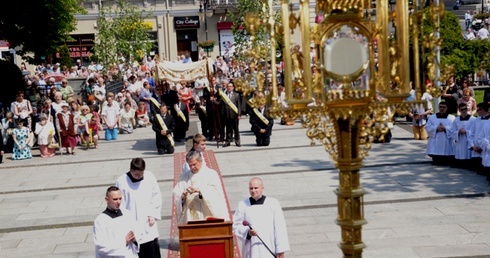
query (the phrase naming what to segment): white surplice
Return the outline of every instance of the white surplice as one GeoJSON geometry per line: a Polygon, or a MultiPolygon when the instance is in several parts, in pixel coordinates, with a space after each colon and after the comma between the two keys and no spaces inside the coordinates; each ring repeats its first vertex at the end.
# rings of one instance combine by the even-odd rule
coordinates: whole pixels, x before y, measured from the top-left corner
{"type": "MultiPolygon", "coordinates": [[[[490,167],[490,123],[484,123],[477,137],[479,140],[479,145],[482,149],[481,158],[482,156],[482,165],[485,167],[490,167]]],[[[482,120],[487,122],[490,120],[482,120]]]]}
{"type": "Polygon", "coordinates": [[[97,218],[95,219],[93,229],[93,238],[95,246],[95,258],[115,257],[126,258],[138,257],[139,245],[132,243],[126,244],[126,236],[130,230],[134,232],[137,242],[141,237],[141,227],[138,227],[136,221],[131,216],[129,212],[121,209],[123,215],[115,218],[112,218],[108,215],[104,213],[99,214],[97,218]]]}
{"type": "Polygon", "coordinates": [[[143,180],[133,183],[129,177],[125,174],[119,177],[114,185],[119,187],[122,193],[122,198],[121,207],[122,207],[132,213],[138,223],[144,223],[145,227],[141,244],[152,241],[159,236],[157,221],[150,227],[148,220],[149,215],[157,220],[161,220],[161,209],[162,203],[161,192],[156,179],[153,173],[145,169],[143,180]]]}
{"type": "MultiPolygon", "coordinates": [[[[481,146],[482,138],[480,137],[482,132],[481,132],[484,127],[490,120],[482,119],[481,115],[472,122],[470,130],[470,134],[468,136],[470,147],[477,147],[484,148],[481,146]]],[[[481,153],[475,152],[477,151],[473,151],[472,150],[471,155],[472,158],[481,157],[481,153]]]]}
{"type": "Polygon", "coordinates": [[[454,151],[455,159],[462,160],[471,159],[471,154],[470,145],[468,136],[471,132],[470,131],[472,127],[472,123],[474,122],[476,118],[468,114],[469,118],[470,119],[461,121],[461,116],[456,117],[451,126],[450,131],[450,136],[454,143],[454,151]],[[467,133],[463,134],[459,133],[460,129],[465,129],[467,133]]]}
{"type": "Polygon", "coordinates": [[[455,118],[454,116],[449,114],[446,118],[437,118],[436,114],[430,116],[428,120],[425,128],[428,134],[429,138],[427,144],[427,149],[426,153],[429,155],[433,155],[448,156],[454,155],[453,145],[449,135],[450,131],[451,125],[455,118]],[[446,131],[438,132],[437,128],[441,123],[446,129],[446,131]]]}
{"type": "Polygon", "coordinates": [[[267,196],[263,204],[259,204],[251,205],[250,199],[245,199],[239,203],[233,217],[233,232],[242,241],[242,258],[273,257],[257,236],[253,236],[247,239],[249,227],[243,225],[243,221],[247,221],[252,228],[256,231],[258,235],[275,255],[289,250],[290,249],[286,224],[282,210],[279,203],[276,199],[267,196]]]}
{"type": "Polygon", "coordinates": [[[188,170],[183,172],[173,190],[173,195],[179,224],[187,223],[187,221],[202,220],[209,216],[220,218],[223,218],[228,221],[230,220],[230,216],[228,210],[222,185],[218,173],[214,170],[203,165],[199,171],[195,174],[188,170]],[[198,193],[188,194],[186,199],[183,201],[181,197],[183,192],[190,186],[192,186],[199,189],[201,193],[201,198],[198,193]]]}

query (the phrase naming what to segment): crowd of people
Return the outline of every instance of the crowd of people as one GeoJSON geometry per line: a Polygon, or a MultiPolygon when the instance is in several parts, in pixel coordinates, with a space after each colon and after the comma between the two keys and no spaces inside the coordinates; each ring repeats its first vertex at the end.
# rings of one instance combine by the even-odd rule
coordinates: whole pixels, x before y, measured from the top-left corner
{"type": "MultiPolygon", "coordinates": [[[[2,112],[2,153],[24,153],[20,155],[13,155],[13,159],[31,158],[32,141],[37,138],[36,143],[39,147],[41,157],[53,157],[56,149],[75,156],[77,146],[87,149],[97,148],[101,130],[105,131],[105,141],[118,140],[118,134],[129,134],[139,127],[151,127],[156,135],[156,146],[159,154],[172,153],[174,144],[185,140],[189,125],[189,113],[196,112],[201,122],[201,132],[209,140],[216,140],[226,147],[234,143],[237,147],[241,147],[239,120],[246,116],[255,135],[257,146],[268,146],[274,121],[267,111],[266,102],[267,94],[271,94],[270,86],[272,82],[272,67],[264,62],[259,70],[254,66],[230,58],[217,57],[209,75],[200,77],[193,81],[185,81],[175,82],[167,80],[156,81],[155,77],[156,62],[150,56],[132,68],[122,63],[107,70],[101,70],[102,66],[92,63],[87,68],[79,62],[71,68],[62,67],[58,64],[37,66],[33,74],[26,74],[26,89],[17,93],[16,100],[2,112]],[[236,78],[244,78],[249,81],[251,89],[264,88],[266,95],[257,91],[246,93],[235,89],[236,78]],[[122,87],[110,92],[106,85],[114,82],[115,74],[122,74],[122,87]],[[79,90],[70,85],[68,78],[82,77],[86,82],[79,90]]],[[[277,65],[277,83],[282,84],[281,65],[277,65]]],[[[283,103],[285,93],[280,89],[278,99],[283,103]]],[[[173,62],[185,63],[189,58],[184,57],[173,62]]],[[[284,124],[290,125],[295,122],[283,120],[284,124]]],[[[21,64],[21,70],[26,70],[25,64],[21,64]]]]}
{"type": "MultiPolygon", "coordinates": [[[[490,34],[488,30],[489,22],[488,24],[488,19],[478,19],[476,16],[477,12],[475,10],[472,14],[470,10],[468,10],[465,14],[464,18],[465,20],[465,27],[466,33],[463,34],[464,38],[467,40],[483,39],[488,40],[490,34]]],[[[487,12],[489,11],[488,9],[487,12]]]]}

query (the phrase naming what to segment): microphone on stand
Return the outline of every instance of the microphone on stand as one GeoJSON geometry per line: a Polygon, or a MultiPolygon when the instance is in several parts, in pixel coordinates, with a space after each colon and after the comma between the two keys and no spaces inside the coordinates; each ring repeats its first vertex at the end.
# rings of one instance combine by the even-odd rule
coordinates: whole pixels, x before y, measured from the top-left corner
{"type": "MultiPolygon", "coordinates": [[[[258,238],[271,254],[273,257],[277,258],[277,257],[271,250],[264,242],[260,237],[258,234],[256,235],[258,238]]],[[[247,226],[252,230],[253,228],[251,227],[249,222],[245,220],[242,223],[242,225],[247,226]]]]}

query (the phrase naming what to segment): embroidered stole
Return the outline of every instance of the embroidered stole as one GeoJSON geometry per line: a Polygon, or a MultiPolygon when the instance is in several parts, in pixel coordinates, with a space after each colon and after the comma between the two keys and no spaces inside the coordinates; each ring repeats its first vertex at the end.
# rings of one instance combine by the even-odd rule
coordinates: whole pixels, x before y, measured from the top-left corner
{"type": "MultiPolygon", "coordinates": [[[[163,130],[168,131],[168,129],[164,121],[162,116],[160,115],[162,114],[156,114],[156,117],[162,129],[163,130]]],[[[173,137],[169,134],[166,135],[171,144],[171,146],[174,146],[175,143],[174,142],[173,137]]]]}
{"type": "Polygon", "coordinates": [[[269,122],[267,118],[260,112],[258,108],[254,108],[253,110],[255,114],[265,125],[269,125],[269,122]]]}
{"type": "Polygon", "coordinates": [[[219,91],[222,98],[229,107],[237,114],[238,114],[238,110],[236,106],[235,106],[224,92],[220,89],[219,91]]]}
{"type": "Polygon", "coordinates": [[[174,108],[180,118],[185,122],[186,122],[186,118],[184,114],[180,109],[178,104],[174,104],[174,108]]]}

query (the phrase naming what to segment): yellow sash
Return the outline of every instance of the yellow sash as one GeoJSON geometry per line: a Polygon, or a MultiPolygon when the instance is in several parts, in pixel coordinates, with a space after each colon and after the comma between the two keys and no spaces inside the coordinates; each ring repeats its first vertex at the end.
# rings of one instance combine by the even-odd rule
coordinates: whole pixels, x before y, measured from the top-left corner
{"type": "Polygon", "coordinates": [[[151,97],[150,100],[158,109],[160,108],[160,104],[155,98],[151,97]]]}
{"type": "Polygon", "coordinates": [[[199,107],[203,112],[207,117],[206,108],[204,106],[200,105],[199,104],[199,107]]]}
{"type": "Polygon", "coordinates": [[[269,125],[269,121],[268,120],[258,109],[259,108],[254,108],[253,110],[254,112],[257,116],[265,125],[269,125]]]}
{"type": "Polygon", "coordinates": [[[222,98],[229,107],[237,114],[238,114],[238,110],[236,106],[235,106],[224,92],[220,89],[219,91],[222,98]]]}
{"type": "Polygon", "coordinates": [[[184,114],[180,109],[178,105],[179,104],[174,104],[174,108],[180,118],[185,122],[186,122],[186,118],[184,114]]]}
{"type": "MultiPolygon", "coordinates": [[[[162,129],[163,130],[168,131],[168,129],[161,115],[160,114],[156,114],[156,117],[162,129]]],[[[174,142],[173,137],[169,134],[166,135],[171,144],[171,146],[174,146],[175,143],[174,142]]]]}

